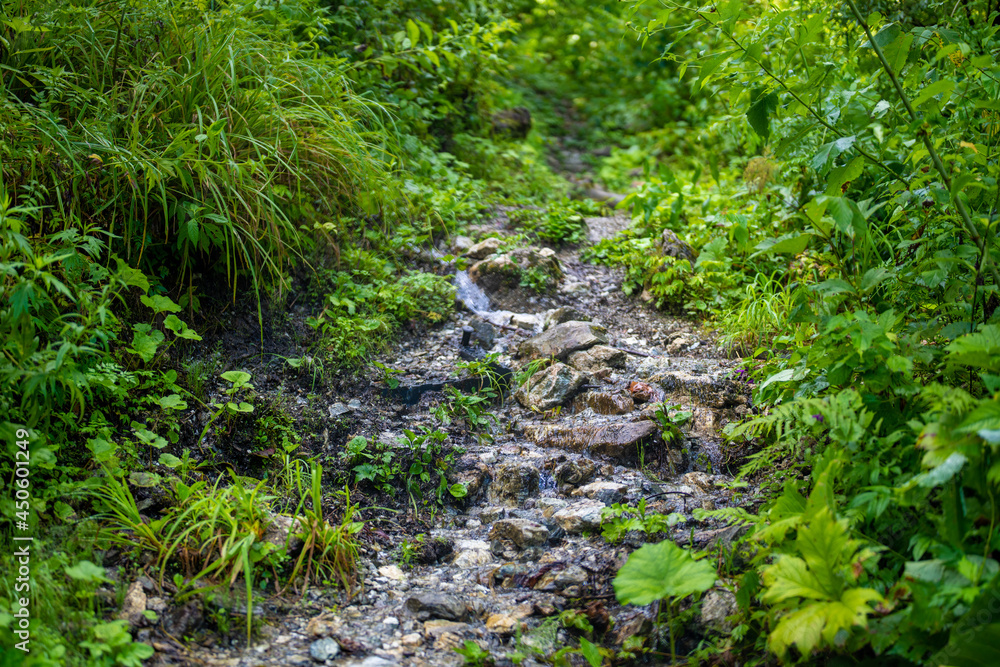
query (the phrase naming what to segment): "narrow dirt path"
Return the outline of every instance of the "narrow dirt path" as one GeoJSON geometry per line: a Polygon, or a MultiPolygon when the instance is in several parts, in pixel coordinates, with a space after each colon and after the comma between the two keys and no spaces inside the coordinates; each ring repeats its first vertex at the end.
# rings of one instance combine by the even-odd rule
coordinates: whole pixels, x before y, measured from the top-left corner
{"type": "MultiPolygon", "coordinates": [[[[513,312],[476,316],[462,311],[452,325],[403,342],[379,361],[406,372],[397,377],[405,386],[453,378],[464,324],[476,323],[475,340],[499,355],[499,362],[516,369],[526,362],[514,355],[549,322],[546,334],[576,388],[558,411],[529,410],[512,397],[494,411],[497,419],[493,441],[478,442],[455,426],[448,431],[464,441],[466,451],[454,465],[452,480],[467,483],[466,507],[425,510],[421,524],[398,517],[393,530],[379,523],[383,540],[370,542],[362,553],[361,592],[348,601],[335,590],[314,589],[301,601],[261,608],[264,640],[244,653],[222,646],[185,653],[188,665],[454,665],[463,661],[452,649],[472,639],[499,659],[517,649],[547,653],[578,641],[570,637],[573,609],[613,646],[651,626],[649,609],[622,608],[615,602],[611,580],[632,550],[653,537],[632,531],[615,545],[601,537],[601,510],[616,503],[635,504],[646,498],[648,512],[678,513],[685,518],[670,529],[673,540],[700,546],[734,537],[734,528],[693,518],[695,509],[717,509],[731,503],[717,429],[748,411],[747,388],[735,379],[738,361],[722,358],[710,337],[685,320],[664,316],[639,300],[621,294],[621,272],[581,262],[577,248],[556,253],[563,274],[557,290],[549,295],[500,298],[513,312]],[[692,413],[675,442],[664,442],[655,413],[663,405],[692,413]],[[417,563],[404,569],[397,561],[404,540],[413,546],[417,563]],[[598,345],[573,338],[582,335],[602,339],[598,345]],[[567,355],[566,344],[580,349],[567,355]]],[[[373,436],[391,443],[406,429],[441,427],[429,410],[444,396],[433,391],[411,406],[379,398],[356,411],[373,436]]],[[[591,242],[614,234],[629,223],[622,217],[588,219],[591,242]]],[[[703,612],[702,624],[721,624],[732,599],[718,590],[703,612]]],[[[508,233],[503,215],[477,231],[508,233]]]]}

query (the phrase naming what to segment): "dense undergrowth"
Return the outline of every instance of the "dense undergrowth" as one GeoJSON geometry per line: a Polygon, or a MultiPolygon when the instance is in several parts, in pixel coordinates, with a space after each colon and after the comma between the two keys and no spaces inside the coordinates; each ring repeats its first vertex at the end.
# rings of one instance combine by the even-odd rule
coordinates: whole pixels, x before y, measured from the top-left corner
{"type": "MultiPolygon", "coordinates": [[[[451,316],[455,294],[447,277],[405,268],[501,203],[543,205],[511,216],[526,236],[551,244],[582,241],[581,217],[594,206],[563,200],[573,186],[548,166],[553,151],[579,150],[593,175],[610,190],[627,191],[634,227],[585,251],[589,260],[625,267],[624,289],[665,309],[705,318],[732,353],[746,358],[759,416],[729,429],[732,440],[752,439],[742,478],[763,488],[758,510],[719,511],[751,528],[735,546],[716,554],[717,574],[740,602],[732,633],[684,649],[688,663],[987,664],[1000,630],[995,620],[1000,424],[1000,336],[997,258],[999,103],[997,12],[993,2],[727,2],[623,5],[562,0],[222,3],[143,0],[118,5],[20,0],[0,8],[0,377],[0,434],[5,444],[0,526],[10,552],[16,536],[32,534],[30,588],[19,588],[13,560],[0,564],[0,628],[5,664],[139,664],[153,652],[113,616],[129,578],[108,579],[103,564],[129,573],[145,568],[175,588],[178,601],[195,594],[256,596],[327,581],[351,589],[360,530],[350,493],[396,493],[412,511],[465,497],[446,475],[456,450],[441,430],[410,434],[396,446],[356,438],[345,444],[335,472],[308,455],[284,405],[258,400],[251,374],[207,360],[195,347],[239,295],[261,328],[298,292],[310,306],[302,354],[284,361],[310,387],[360,367],[402,329],[439,324],[451,316]],[[248,434],[262,473],[251,479],[214,454],[248,434]],[[17,652],[20,597],[30,590],[32,654],[17,652]],[[264,539],[275,514],[302,517],[285,540],[264,539]],[[193,432],[185,417],[197,411],[209,416],[193,432]]],[[[709,561],[666,544],[645,547],[618,581],[622,602],[663,602],[664,622],[679,631],[686,617],[679,610],[714,584],[709,561]]],[[[486,438],[488,396],[455,393],[438,415],[486,438]]],[[[588,641],[579,648],[589,660],[644,660],[641,645],[604,659],[588,641]]],[[[244,612],[236,634],[252,634],[253,616],[244,612]]]]}

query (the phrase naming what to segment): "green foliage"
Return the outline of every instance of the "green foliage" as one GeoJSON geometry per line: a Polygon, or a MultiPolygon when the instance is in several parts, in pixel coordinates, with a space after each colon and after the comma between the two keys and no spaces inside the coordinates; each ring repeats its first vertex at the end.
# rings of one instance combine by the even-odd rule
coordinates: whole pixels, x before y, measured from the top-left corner
{"type": "Polygon", "coordinates": [[[687,596],[704,592],[713,587],[718,576],[714,567],[707,562],[695,560],[690,553],[668,539],[656,544],[648,544],[635,551],[619,571],[613,582],[616,597],[620,603],[643,605],[666,599],[672,659],[676,660],[676,645],[673,626],[670,621],[676,603],[687,596]]]}
{"type": "MultiPolygon", "coordinates": [[[[47,206],[32,222],[71,229],[78,220],[94,220],[119,237],[133,260],[191,275],[203,260],[218,257],[234,289],[237,272],[250,268],[254,280],[263,269],[279,280],[283,257],[301,247],[299,225],[345,210],[375,211],[390,189],[380,138],[370,132],[379,127],[378,111],[351,92],[342,62],[316,57],[312,50],[285,41],[279,14],[240,3],[206,11],[195,3],[148,0],[109,13],[100,7],[78,7],[42,1],[6,6],[3,17],[13,25],[3,55],[7,77],[0,106],[0,123],[6,136],[2,177],[19,203],[47,206]]],[[[300,12],[313,15],[317,7],[307,0],[297,4],[300,12]]]]}
{"type": "Polygon", "coordinates": [[[453,387],[447,386],[444,390],[447,399],[432,410],[436,417],[446,426],[450,424],[453,419],[461,420],[469,431],[473,432],[481,440],[492,441],[492,436],[488,430],[497,422],[496,417],[489,409],[491,402],[496,399],[498,393],[491,387],[486,387],[473,394],[466,394],[453,387]]]}
{"type": "Polygon", "coordinates": [[[715,569],[709,563],[694,560],[688,552],[668,540],[655,544],[648,544],[635,551],[619,572],[614,581],[616,596],[623,604],[647,605],[655,601],[670,598],[681,598],[706,591],[713,586],[717,577],[715,569]]]}
{"type": "Polygon", "coordinates": [[[590,200],[582,201],[565,200],[554,202],[544,209],[524,209],[512,212],[511,216],[520,228],[543,243],[558,245],[581,243],[587,239],[587,228],[584,218],[589,215],[597,215],[600,211],[600,205],[590,200]]]}
{"type": "Polygon", "coordinates": [[[642,498],[636,506],[625,505],[617,503],[603,509],[601,522],[602,534],[606,541],[613,544],[623,539],[629,532],[638,531],[650,536],[666,533],[668,529],[687,520],[682,514],[677,513],[663,514],[646,511],[646,499],[642,498]]]}
{"type": "Polygon", "coordinates": [[[487,667],[493,664],[493,661],[489,651],[485,650],[472,640],[466,640],[461,648],[457,647],[453,648],[454,651],[463,657],[463,664],[478,667],[487,667]]]}
{"type": "Polygon", "coordinates": [[[351,271],[330,271],[314,276],[314,291],[326,293],[324,307],[318,315],[309,318],[308,323],[319,333],[319,344],[328,359],[337,367],[354,367],[374,353],[383,350],[391,335],[402,325],[420,321],[436,324],[448,319],[454,308],[455,288],[447,278],[419,271],[408,271],[397,277],[394,265],[365,252],[358,252],[354,258],[362,267],[351,271]]]}

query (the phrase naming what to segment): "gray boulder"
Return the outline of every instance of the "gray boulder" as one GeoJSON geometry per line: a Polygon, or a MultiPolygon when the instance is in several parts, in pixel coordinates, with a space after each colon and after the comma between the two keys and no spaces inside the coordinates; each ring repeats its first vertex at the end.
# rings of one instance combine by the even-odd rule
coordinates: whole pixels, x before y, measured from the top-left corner
{"type": "Polygon", "coordinates": [[[576,392],[585,380],[585,376],[563,363],[556,363],[549,367],[531,376],[514,394],[516,400],[528,409],[533,408],[542,411],[549,410],[561,405],[576,392]]]}
{"type": "Polygon", "coordinates": [[[570,321],[549,328],[544,332],[525,341],[518,348],[519,355],[529,359],[554,357],[561,360],[565,359],[569,354],[608,342],[608,336],[605,328],[592,322],[570,321]]]}

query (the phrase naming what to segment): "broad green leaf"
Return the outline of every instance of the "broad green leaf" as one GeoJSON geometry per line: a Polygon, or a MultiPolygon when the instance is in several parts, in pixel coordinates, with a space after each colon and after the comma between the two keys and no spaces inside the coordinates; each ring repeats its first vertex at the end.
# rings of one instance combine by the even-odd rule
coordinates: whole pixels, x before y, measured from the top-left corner
{"type": "Polygon", "coordinates": [[[152,309],[155,313],[170,312],[176,313],[182,310],[180,306],[167,296],[159,295],[154,295],[151,297],[144,295],[140,297],[140,302],[152,309]]]}
{"type": "Polygon", "coordinates": [[[163,333],[158,330],[152,330],[148,333],[138,331],[134,331],[131,351],[139,356],[145,362],[150,362],[154,357],[159,346],[163,341],[163,333]]]}
{"type": "Polygon", "coordinates": [[[158,462],[163,465],[170,468],[175,469],[181,466],[183,462],[180,458],[168,453],[163,453],[158,457],[158,462]]]}
{"type": "Polygon", "coordinates": [[[835,520],[827,507],[818,512],[799,531],[795,544],[816,580],[827,590],[831,592],[829,597],[834,598],[838,597],[842,580],[837,564],[840,559],[847,560],[853,555],[854,549],[848,537],[848,522],[844,520],[835,520]]]}
{"type": "Polygon", "coordinates": [[[591,667],[601,667],[602,663],[602,659],[599,651],[596,645],[584,638],[580,638],[581,649],[581,653],[591,667]]]}
{"type": "Polygon", "coordinates": [[[199,226],[197,220],[192,218],[188,220],[186,224],[187,236],[191,244],[197,246],[199,238],[199,226]]]}
{"type": "Polygon", "coordinates": [[[162,483],[162,477],[155,473],[136,471],[129,474],[128,480],[131,485],[142,488],[150,488],[158,486],[162,483]]]}
{"type": "Polygon", "coordinates": [[[769,253],[774,254],[798,254],[804,251],[813,235],[806,233],[807,234],[785,235],[781,237],[765,239],[758,244],[755,248],[757,254],[765,254],[769,253]]]}
{"type": "Polygon", "coordinates": [[[231,383],[236,386],[245,386],[252,376],[248,373],[241,371],[227,371],[221,374],[221,378],[231,383]]]}
{"type": "Polygon", "coordinates": [[[1000,371],[1000,326],[994,325],[986,325],[980,331],[962,336],[956,339],[945,348],[949,355],[948,360],[952,363],[979,368],[990,371],[1000,371]]]}
{"type": "Polygon", "coordinates": [[[776,382],[784,382],[803,379],[808,373],[809,369],[797,368],[787,368],[767,378],[760,386],[760,390],[776,382]]]}
{"type": "Polygon", "coordinates": [[[86,445],[94,455],[94,459],[99,462],[108,462],[112,460],[117,449],[115,445],[102,438],[92,438],[87,440],[86,445]]]}
{"type": "Polygon", "coordinates": [[[932,83],[923,89],[912,102],[912,105],[915,109],[925,103],[933,97],[940,95],[942,96],[941,103],[943,104],[947,101],[955,87],[955,82],[949,79],[943,79],[932,83]]]}
{"type": "Polygon", "coordinates": [[[202,340],[201,336],[191,329],[187,327],[186,323],[181,320],[174,314],[169,314],[164,321],[164,326],[174,332],[177,337],[192,340],[202,340]]]}
{"type": "Polygon", "coordinates": [[[183,410],[187,408],[187,403],[181,399],[178,394],[172,394],[158,398],[156,402],[162,409],[183,410]]]}
{"type": "Polygon", "coordinates": [[[994,431],[1000,429],[1000,401],[993,400],[981,404],[971,413],[965,418],[957,431],[960,433],[977,433],[984,430],[989,431],[994,431]]]}
{"type": "Polygon", "coordinates": [[[623,604],[646,605],[658,600],[676,597],[683,597],[710,589],[715,583],[717,576],[715,569],[709,562],[695,560],[690,553],[668,540],[655,544],[648,544],[635,551],[618,573],[613,583],[618,601],[623,604]]]}
{"type": "Polygon", "coordinates": [[[98,582],[109,583],[111,580],[107,578],[105,569],[87,560],[83,560],[72,566],[66,566],[64,570],[67,576],[77,581],[90,582],[98,582]]]}
{"type": "Polygon", "coordinates": [[[806,561],[798,557],[782,554],[774,565],[764,568],[764,582],[767,589],[762,598],[766,603],[777,603],[793,598],[802,598],[818,600],[827,600],[839,594],[839,589],[830,589],[809,570],[806,561]]]}
{"type": "Polygon", "coordinates": [[[778,102],[778,97],[776,93],[759,94],[763,91],[759,91],[756,95],[760,95],[751,105],[746,114],[749,123],[754,131],[763,139],[767,140],[770,134],[770,125],[769,120],[772,113],[777,110],[778,102]]]}
{"type": "Polygon", "coordinates": [[[882,598],[875,590],[864,588],[856,588],[845,591],[843,597],[839,600],[827,602],[814,602],[784,615],[768,638],[768,646],[783,660],[793,643],[803,655],[808,656],[820,643],[821,638],[829,646],[834,646],[840,631],[848,631],[855,626],[867,627],[867,615],[872,611],[869,603],[878,601],[882,598]]]}
{"type": "Polygon", "coordinates": [[[884,268],[879,267],[868,270],[862,277],[860,284],[860,290],[862,294],[866,294],[891,275],[890,271],[884,268]]]}
{"type": "Polygon", "coordinates": [[[411,48],[418,45],[420,38],[420,29],[412,19],[408,19],[406,23],[406,31],[411,43],[411,48]]]}
{"type": "Polygon", "coordinates": [[[922,474],[917,477],[919,485],[924,488],[933,488],[941,485],[948,481],[958,474],[967,461],[967,459],[964,455],[957,453],[952,453],[944,462],[930,470],[922,474]]]}
{"type": "Polygon", "coordinates": [[[826,195],[831,196],[838,196],[842,194],[845,185],[850,182],[855,180],[862,175],[864,167],[864,157],[858,156],[846,165],[832,170],[828,178],[828,185],[826,191],[826,195]]]}
{"type": "Polygon", "coordinates": [[[826,166],[830,160],[835,159],[843,152],[849,149],[856,142],[856,136],[852,136],[842,137],[821,146],[818,152],[813,158],[810,165],[817,171],[823,172],[826,166]]]}
{"type": "Polygon", "coordinates": [[[147,277],[139,270],[128,266],[126,262],[120,258],[116,258],[117,262],[117,276],[124,284],[133,287],[138,287],[142,292],[147,292],[150,286],[147,277]]]}

